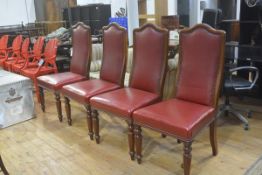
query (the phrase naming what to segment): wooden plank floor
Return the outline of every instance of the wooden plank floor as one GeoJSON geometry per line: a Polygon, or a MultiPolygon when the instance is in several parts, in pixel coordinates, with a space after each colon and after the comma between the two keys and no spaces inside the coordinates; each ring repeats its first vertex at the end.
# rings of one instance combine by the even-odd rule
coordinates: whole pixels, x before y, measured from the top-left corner
{"type": "MultiPolygon", "coordinates": [[[[42,113],[37,103],[36,108],[37,118],[0,130],[0,152],[5,164],[11,175],[65,175],[70,174],[85,175],[142,175],[146,174],[155,175],[176,175],[183,174],[183,170],[180,167],[182,160],[182,145],[177,143],[175,139],[170,137],[165,138],[161,138],[160,134],[147,130],[143,130],[144,139],[143,146],[143,163],[139,165],[129,159],[127,141],[127,128],[126,123],[114,117],[101,113],[100,121],[101,131],[101,142],[98,146],[94,141],[90,141],[87,135],[87,126],[85,116],[84,108],[76,103],[72,103],[73,121],[73,126],[69,127],[65,119],[61,124],[56,117],[55,103],[52,96],[48,92],[46,100],[47,104],[46,113],[42,113]]],[[[255,113],[250,122],[251,129],[248,131],[244,131],[240,122],[234,117],[220,119],[218,129],[219,154],[215,157],[211,156],[211,148],[209,142],[208,129],[205,129],[196,139],[193,145],[192,158],[192,175],[242,175],[262,154],[262,113],[255,113]]]]}

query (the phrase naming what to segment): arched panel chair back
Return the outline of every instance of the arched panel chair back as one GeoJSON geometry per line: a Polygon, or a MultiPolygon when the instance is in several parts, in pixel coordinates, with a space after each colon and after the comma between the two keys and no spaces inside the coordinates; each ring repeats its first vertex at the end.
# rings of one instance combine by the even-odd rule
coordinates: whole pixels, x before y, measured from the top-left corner
{"type": "Polygon", "coordinates": [[[34,44],[33,49],[34,58],[36,59],[40,59],[42,52],[44,44],[44,38],[45,37],[42,36],[38,37],[38,38],[34,44]]]}
{"type": "Polygon", "coordinates": [[[19,52],[20,53],[21,46],[22,42],[23,38],[22,40],[22,35],[17,35],[19,36],[16,36],[12,43],[12,51],[18,53],[19,52]]]}
{"type": "Polygon", "coordinates": [[[221,77],[223,69],[224,63],[224,55],[225,33],[222,31],[218,31],[208,26],[203,24],[199,24],[192,28],[181,31],[180,36],[180,59],[179,66],[178,77],[176,85],[177,86],[176,93],[176,98],[204,105],[211,106],[216,106],[217,104],[220,86],[221,77]]]}
{"type": "Polygon", "coordinates": [[[7,35],[3,35],[0,40],[0,53],[2,51],[6,51],[7,49],[8,40],[9,36],[7,35]]]}
{"type": "Polygon", "coordinates": [[[122,87],[123,85],[126,65],[127,51],[127,33],[126,29],[121,27],[117,24],[116,23],[112,23],[108,26],[103,28],[103,59],[100,74],[100,79],[104,80],[121,85],[122,87]]]}
{"type": "Polygon", "coordinates": [[[89,78],[89,74],[88,74],[90,66],[91,58],[91,50],[92,46],[91,35],[91,31],[90,27],[81,22],[78,22],[77,24],[73,26],[72,35],[72,43],[73,53],[70,66],[70,71],[74,73],[87,76],[87,78],[89,78]]]}
{"type": "Polygon", "coordinates": [[[23,58],[28,58],[29,54],[29,46],[30,42],[29,44],[29,38],[28,38],[24,39],[24,40],[22,44],[21,50],[21,54],[23,58]]]}
{"type": "Polygon", "coordinates": [[[56,68],[56,58],[57,50],[58,40],[56,39],[52,39],[48,41],[45,47],[44,53],[45,65],[46,66],[51,66],[55,68],[56,68]]]}
{"type": "Polygon", "coordinates": [[[168,30],[159,28],[152,24],[146,24],[140,28],[134,30],[133,33],[134,37],[133,58],[133,66],[131,72],[129,85],[130,87],[139,89],[153,93],[160,94],[158,95],[162,96],[162,92],[164,81],[165,74],[166,70],[167,55],[168,49],[168,30]],[[160,43],[156,45],[155,43],[160,43]]]}

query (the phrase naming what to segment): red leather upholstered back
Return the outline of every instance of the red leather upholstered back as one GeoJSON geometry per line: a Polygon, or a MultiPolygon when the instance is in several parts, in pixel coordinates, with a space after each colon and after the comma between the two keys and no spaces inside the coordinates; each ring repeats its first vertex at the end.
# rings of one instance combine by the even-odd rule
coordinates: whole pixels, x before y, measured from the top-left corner
{"type": "Polygon", "coordinates": [[[90,65],[91,58],[91,46],[92,48],[91,36],[90,27],[81,22],[80,22],[73,26],[72,37],[73,53],[70,67],[70,71],[72,72],[86,76],[90,75],[88,74],[90,65]]]}
{"type": "Polygon", "coordinates": [[[223,67],[224,67],[224,53],[225,37],[225,33],[221,31],[217,31],[206,25],[200,24],[192,28],[184,30],[180,32],[180,59],[178,79],[176,84],[177,88],[176,97],[177,98],[201,104],[210,106],[214,106],[217,102],[221,79],[223,67]]]}
{"type": "Polygon", "coordinates": [[[133,65],[130,78],[130,87],[131,87],[158,94],[162,96],[162,92],[166,68],[167,60],[168,38],[168,32],[166,29],[162,29],[158,28],[152,24],[147,24],[139,28],[134,30],[134,41],[133,65]]]}
{"type": "Polygon", "coordinates": [[[126,30],[115,23],[113,23],[103,29],[103,59],[100,74],[100,78],[104,80],[119,84],[119,85],[123,85],[126,64],[127,50],[127,32],[126,30]]]}

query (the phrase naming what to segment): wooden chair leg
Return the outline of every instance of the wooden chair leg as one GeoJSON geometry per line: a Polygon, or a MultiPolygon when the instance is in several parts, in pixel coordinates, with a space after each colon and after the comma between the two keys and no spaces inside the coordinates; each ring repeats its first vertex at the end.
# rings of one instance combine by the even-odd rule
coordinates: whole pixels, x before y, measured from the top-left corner
{"type": "Polygon", "coordinates": [[[43,112],[45,112],[45,101],[44,92],[43,88],[39,86],[40,99],[40,103],[42,111],[43,112]]]}
{"type": "Polygon", "coordinates": [[[0,155],[0,168],[4,175],[9,175],[9,174],[6,168],[5,167],[1,157],[0,155]]]}
{"type": "Polygon", "coordinates": [[[99,127],[99,121],[98,114],[97,110],[92,110],[92,121],[94,133],[96,142],[98,145],[100,142],[99,127]]]}
{"type": "Polygon", "coordinates": [[[217,138],[217,131],[216,120],[214,121],[210,124],[210,143],[212,148],[212,152],[213,156],[216,156],[218,153],[217,138]]]}
{"type": "Polygon", "coordinates": [[[69,124],[71,127],[72,123],[71,114],[71,109],[70,102],[69,98],[65,97],[64,96],[65,102],[65,106],[66,114],[68,122],[68,126],[69,124]]]}
{"type": "Polygon", "coordinates": [[[183,161],[184,175],[190,175],[191,160],[192,156],[191,153],[192,149],[191,144],[192,146],[192,142],[184,142],[184,150],[183,161]]]}
{"type": "Polygon", "coordinates": [[[134,128],[133,123],[128,123],[128,136],[129,148],[129,152],[131,160],[135,160],[135,156],[134,147],[135,147],[134,142],[134,128]]]}
{"type": "Polygon", "coordinates": [[[141,164],[142,158],[142,135],[141,133],[142,131],[140,126],[136,125],[135,128],[135,137],[136,153],[136,157],[138,164],[141,164]]]}
{"type": "Polygon", "coordinates": [[[58,118],[61,123],[63,119],[62,112],[61,102],[60,95],[59,93],[55,92],[54,96],[55,94],[55,97],[56,105],[58,117],[58,118]]]}
{"type": "Polygon", "coordinates": [[[91,140],[93,140],[93,133],[94,135],[93,130],[92,118],[91,111],[91,106],[90,105],[86,105],[85,107],[87,112],[87,122],[89,133],[88,134],[91,140]]]}
{"type": "Polygon", "coordinates": [[[33,80],[35,88],[35,92],[37,97],[38,104],[39,103],[41,102],[40,98],[40,94],[37,81],[35,77],[33,80]]]}

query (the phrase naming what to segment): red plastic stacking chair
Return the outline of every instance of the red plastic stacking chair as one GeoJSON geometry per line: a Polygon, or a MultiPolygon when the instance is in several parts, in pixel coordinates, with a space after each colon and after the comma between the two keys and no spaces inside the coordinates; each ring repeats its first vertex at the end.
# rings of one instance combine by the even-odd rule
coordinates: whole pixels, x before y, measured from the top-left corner
{"type": "Polygon", "coordinates": [[[36,67],[28,67],[24,69],[21,70],[21,74],[30,78],[33,80],[36,92],[38,102],[40,102],[40,96],[37,81],[37,77],[48,74],[53,73],[57,73],[56,58],[56,56],[58,41],[57,39],[53,39],[49,40],[45,47],[44,54],[43,52],[43,56],[41,59],[37,58],[39,59],[38,66],[36,67]]]}
{"type": "Polygon", "coordinates": [[[92,44],[91,37],[91,28],[80,22],[72,27],[72,43],[73,53],[70,65],[70,71],[66,72],[48,75],[41,76],[37,78],[38,82],[41,100],[41,107],[43,112],[45,112],[45,107],[44,94],[43,89],[53,91],[55,95],[57,111],[59,120],[62,121],[62,113],[60,96],[59,92],[63,85],[69,84],[87,79],[89,79],[89,71],[91,59],[91,48],[92,44]]]}
{"type": "Polygon", "coordinates": [[[8,56],[8,46],[7,48],[8,40],[9,36],[7,35],[3,35],[0,40],[0,62],[1,62],[0,66],[3,67],[3,62],[8,56]]]}
{"type": "MultiPolygon", "coordinates": [[[[11,49],[12,54],[9,58],[9,56],[3,61],[3,65],[4,69],[9,70],[7,71],[11,71],[12,65],[15,61],[21,58],[21,49],[22,39],[23,41],[22,35],[18,35],[18,37],[17,35],[13,41],[12,46],[12,47],[8,49],[11,49]]],[[[1,65],[1,60],[0,63],[1,65]]]]}
{"type": "Polygon", "coordinates": [[[21,50],[21,56],[17,58],[15,62],[11,65],[11,71],[13,72],[20,73],[20,70],[24,67],[26,62],[29,58],[29,47],[30,41],[29,43],[29,38],[25,38],[27,39],[24,39],[21,50]]]}
{"type": "Polygon", "coordinates": [[[108,26],[103,28],[103,57],[101,69],[100,74],[100,78],[98,79],[88,80],[67,85],[62,87],[61,92],[65,97],[65,103],[67,116],[69,125],[71,125],[71,109],[69,99],[75,100],[86,107],[87,113],[87,120],[89,132],[90,139],[93,140],[93,128],[91,115],[90,98],[96,95],[110,91],[118,89],[123,87],[125,71],[126,64],[127,50],[127,34],[126,30],[117,24],[113,23],[108,26]]]}
{"type": "Polygon", "coordinates": [[[20,73],[21,69],[32,67],[38,67],[38,62],[42,55],[42,53],[44,42],[44,37],[40,36],[36,41],[34,44],[33,49],[33,50],[28,52],[28,49],[27,44],[26,42],[23,48],[22,46],[23,51],[22,51],[24,55],[23,54],[23,58],[25,59],[25,62],[17,63],[13,66],[12,67],[12,71],[18,73],[20,73]]]}
{"type": "Polygon", "coordinates": [[[92,109],[92,116],[95,138],[97,143],[99,143],[99,131],[98,114],[96,109],[100,109],[116,115],[128,122],[128,139],[130,147],[129,152],[132,160],[134,160],[134,143],[133,124],[132,113],[137,109],[160,101],[162,98],[163,87],[167,64],[168,38],[168,30],[159,28],[152,24],[147,24],[139,28],[134,30],[133,65],[130,77],[129,87],[123,88],[98,95],[91,98],[90,101],[92,109]]]}
{"type": "Polygon", "coordinates": [[[194,139],[206,126],[210,126],[210,141],[212,148],[213,155],[217,155],[216,124],[216,113],[223,71],[224,63],[225,32],[215,30],[209,26],[200,24],[192,28],[184,30],[180,32],[180,56],[178,73],[178,77],[176,85],[176,96],[172,99],[155,104],[138,110],[133,113],[134,126],[135,130],[136,156],[138,163],[141,163],[142,140],[141,131],[141,126],[152,129],[166,135],[172,136],[183,142],[184,146],[183,162],[184,174],[189,175],[190,173],[192,143],[194,139]]]}

